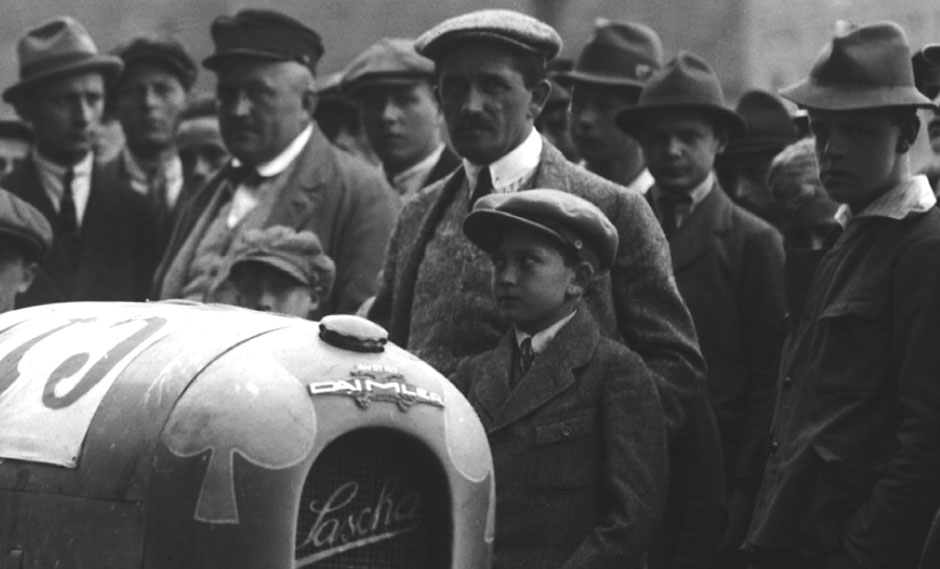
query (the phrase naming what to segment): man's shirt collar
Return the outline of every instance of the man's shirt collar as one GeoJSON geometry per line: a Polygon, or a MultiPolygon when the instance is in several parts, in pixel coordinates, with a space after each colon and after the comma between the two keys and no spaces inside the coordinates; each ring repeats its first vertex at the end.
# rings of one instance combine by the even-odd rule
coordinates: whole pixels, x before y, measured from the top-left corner
{"type": "MultiPolygon", "coordinates": [[[[173,154],[169,159],[161,164],[159,174],[162,178],[166,186],[166,197],[168,205],[172,207],[176,202],[183,186],[183,174],[181,160],[177,154],[173,154]]],[[[151,192],[152,175],[147,173],[127,146],[125,146],[120,155],[125,171],[128,175],[131,188],[138,193],[146,196],[151,192]]]]}
{"type": "Polygon", "coordinates": [[[570,314],[548,327],[540,331],[533,335],[528,334],[514,327],[514,332],[517,346],[520,346],[523,340],[527,338],[531,338],[532,344],[532,349],[535,354],[543,353],[548,345],[562,328],[576,315],[577,309],[570,314]]]}
{"type": "Polygon", "coordinates": [[[530,132],[526,139],[514,149],[489,165],[476,165],[464,159],[463,164],[470,188],[475,188],[479,172],[484,167],[489,167],[495,193],[508,193],[519,189],[539,164],[543,147],[543,142],[541,136],[535,128],[531,128],[530,132]]]}
{"type": "Polygon", "coordinates": [[[655,184],[655,180],[647,168],[644,168],[629,185],[625,187],[630,191],[634,191],[645,196],[651,187],[655,184]]]}
{"type": "MultiPolygon", "coordinates": [[[[63,193],[63,184],[66,171],[69,167],[58,164],[44,157],[34,148],[30,154],[36,166],[40,182],[56,212],[59,211],[63,193]]],[[[82,223],[89,198],[91,189],[91,179],[94,162],[94,154],[90,152],[76,164],[70,166],[73,171],[72,191],[78,223],[82,223]]]]}
{"type": "Polygon", "coordinates": [[[430,172],[438,162],[445,149],[445,145],[442,143],[426,157],[421,160],[412,166],[392,176],[388,177],[391,184],[396,191],[403,196],[412,194],[416,192],[426,185],[427,178],[430,172]]]}
{"type": "MultiPolygon", "coordinates": [[[[311,121],[282,152],[270,161],[259,164],[255,166],[255,170],[260,177],[267,178],[276,176],[287,170],[294,161],[300,154],[312,136],[313,130],[313,124],[311,121]]],[[[232,164],[236,168],[243,165],[238,159],[233,157],[232,164]]]]}
{"type": "Polygon", "coordinates": [[[937,200],[925,175],[917,175],[889,190],[857,213],[853,213],[847,204],[841,204],[835,215],[836,221],[844,227],[853,219],[864,217],[882,217],[900,220],[912,214],[926,212],[937,204],[937,200]]]}

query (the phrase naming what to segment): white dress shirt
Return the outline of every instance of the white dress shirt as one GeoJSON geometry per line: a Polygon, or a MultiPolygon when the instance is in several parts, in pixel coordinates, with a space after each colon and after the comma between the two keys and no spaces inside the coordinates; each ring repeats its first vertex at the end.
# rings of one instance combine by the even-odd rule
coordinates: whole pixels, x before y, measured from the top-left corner
{"type": "Polygon", "coordinates": [[[485,167],[489,168],[493,184],[493,193],[514,193],[530,182],[540,161],[543,145],[542,137],[533,127],[529,134],[523,142],[507,154],[490,164],[486,165],[477,165],[465,159],[463,163],[468,182],[468,187],[472,189],[476,187],[479,172],[485,167]]]}
{"type": "MultiPolygon", "coordinates": [[[[45,158],[34,149],[32,153],[32,158],[37,167],[40,182],[57,214],[60,210],[64,190],[63,185],[65,175],[68,167],[60,165],[45,158]]],[[[91,178],[94,162],[94,155],[90,152],[77,163],[71,166],[73,170],[72,192],[79,229],[81,228],[91,191],[91,178]]]]}

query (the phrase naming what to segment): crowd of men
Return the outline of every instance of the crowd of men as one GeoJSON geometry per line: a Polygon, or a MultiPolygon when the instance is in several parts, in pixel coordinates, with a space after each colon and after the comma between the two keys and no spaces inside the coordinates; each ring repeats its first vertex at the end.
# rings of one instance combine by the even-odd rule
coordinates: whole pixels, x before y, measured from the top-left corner
{"type": "Polygon", "coordinates": [[[940,568],[940,350],[940,213],[928,179],[911,171],[910,153],[925,113],[937,110],[921,78],[940,67],[940,46],[928,46],[913,57],[903,30],[891,22],[844,29],[832,37],[802,81],[779,93],[804,112],[798,117],[773,93],[751,90],[730,107],[714,70],[699,56],[682,50],[667,59],[656,31],[640,23],[601,20],[574,61],[559,61],[563,40],[546,23],[510,10],[483,10],[446,20],[415,39],[384,38],[363,50],[339,75],[317,76],[323,41],[308,24],[272,10],[246,9],[212,22],[213,52],[201,65],[215,76],[215,96],[193,93],[200,68],[183,44],[170,38],[143,36],[104,54],[77,20],[60,16],[27,32],[18,44],[19,80],[2,93],[23,121],[0,122],[0,310],[64,301],[181,299],[224,303],[315,319],[332,313],[358,313],[386,327],[390,338],[453,379],[479,413],[493,446],[497,496],[494,568],[554,567],[895,569],[940,568]]]}

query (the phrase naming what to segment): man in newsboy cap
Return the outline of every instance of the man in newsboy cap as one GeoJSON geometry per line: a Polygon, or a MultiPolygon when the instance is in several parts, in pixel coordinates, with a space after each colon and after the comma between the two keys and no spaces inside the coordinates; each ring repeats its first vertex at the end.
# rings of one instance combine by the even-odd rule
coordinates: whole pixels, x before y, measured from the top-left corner
{"type": "Polygon", "coordinates": [[[247,8],[233,15],[216,18],[211,28],[215,51],[203,63],[216,74],[221,134],[234,158],[187,203],[178,221],[157,277],[160,298],[181,298],[232,302],[234,292],[224,281],[232,244],[244,231],[280,225],[318,234],[325,253],[336,262],[336,280],[333,293],[320,304],[318,315],[354,311],[375,291],[375,281],[398,208],[394,195],[379,172],[331,145],[312,119],[317,100],[314,72],[323,49],[319,34],[302,23],[277,11],[247,8]]]}
{"type": "Polygon", "coordinates": [[[38,263],[52,247],[53,233],[48,220],[34,207],[24,200],[7,191],[0,189],[0,313],[14,310],[16,297],[29,289],[35,279],[38,269],[38,263]]]}
{"type": "Polygon", "coordinates": [[[836,215],[843,228],[839,236],[833,235],[815,268],[800,305],[791,307],[790,329],[781,359],[769,456],[745,544],[756,568],[915,568],[927,530],[940,502],[940,395],[938,338],[940,331],[940,214],[926,178],[912,175],[908,154],[920,128],[916,110],[933,106],[915,87],[909,47],[904,32],[894,23],[882,23],[846,30],[832,39],[814,63],[808,77],[780,93],[808,111],[823,188],[840,205],[836,215]]]}
{"type": "Polygon", "coordinates": [[[144,197],[133,193],[117,175],[114,163],[104,163],[95,157],[94,144],[104,108],[107,87],[112,85],[123,69],[120,58],[99,53],[93,39],[79,22],[69,17],[57,17],[27,32],[18,45],[19,81],[3,91],[3,97],[32,128],[35,145],[27,160],[2,180],[2,186],[37,208],[51,223],[55,237],[52,249],[41,262],[33,286],[16,300],[19,306],[82,300],[144,300],[156,259],[152,238],[153,227],[144,197]]]}
{"type": "Polygon", "coordinates": [[[342,89],[359,105],[365,131],[371,146],[382,162],[385,175],[397,192],[403,196],[410,196],[425,186],[451,173],[459,164],[459,159],[444,143],[442,137],[443,118],[433,90],[434,62],[416,53],[413,39],[385,38],[371,46],[353,60],[346,69],[342,81],[342,89]]]}
{"type": "MultiPolygon", "coordinates": [[[[561,40],[553,28],[536,19],[510,10],[483,10],[452,18],[424,33],[415,43],[417,51],[435,62],[436,84],[452,146],[463,159],[461,167],[406,204],[390,243],[378,295],[369,316],[389,327],[391,339],[425,359],[446,375],[454,370],[459,359],[494,347],[507,327],[491,302],[488,283],[489,260],[463,237],[460,224],[478,197],[493,192],[505,193],[549,186],[576,194],[599,206],[619,230],[621,244],[610,275],[601,280],[587,303],[605,335],[622,339],[646,359],[659,382],[670,427],[683,423],[682,402],[701,391],[704,369],[691,319],[672,278],[665,238],[644,198],[571,164],[532,127],[550,92],[545,63],[561,50],[561,40]]],[[[638,520],[637,527],[648,527],[638,520]]]]}

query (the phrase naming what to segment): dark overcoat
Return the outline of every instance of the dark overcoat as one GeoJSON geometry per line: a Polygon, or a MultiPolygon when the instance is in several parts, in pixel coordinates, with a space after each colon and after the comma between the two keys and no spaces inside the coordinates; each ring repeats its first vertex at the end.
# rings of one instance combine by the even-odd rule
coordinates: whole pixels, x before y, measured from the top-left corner
{"type": "Polygon", "coordinates": [[[511,392],[510,379],[514,363],[515,335],[510,331],[496,348],[462,362],[452,380],[475,408],[488,435],[493,456],[496,485],[496,532],[493,569],[591,569],[595,568],[626,569],[642,567],[651,536],[660,519],[668,481],[666,430],[655,382],[641,358],[621,344],[602,338],[588,311],[581,310],[558,333],[511,392]]]}
{"type": "MultiPolygon", "coordinates": [[[[267,191],[279,192],[281,197],[261,226],[284,225],[299,230],[310,230],[317,234],[326,253],[336,264],[336,276],[331,297],[321,306],[320,313],[355,312],[366,298],[374,295],[377,274],[382,264],[383,253],[399,209],[398,199],[378,170],[347,153],[337,149],[325,138],[317,126],[313,124],[313,134],[289,171],[283,173],[267,191]]],[[[184,205],[155,278],[159,299],[176,298],[182,293],[188,270],[206,229],[230,197],[229,168],[223,168],[184,205]]]]}
{"type": "Polygon", "coordinates": [[[116,158],[106,162],[95,162],[92,170],[90,192],[81,225],[80,241],[69,244],[54,207],[40,181],[36,163],[28,159],[0,182],[2,186],[31,204],[46,216],[53,228],[54,244],[47,257],[40,262],[37,276],[29,290],[17,297],[17,308],[57,302],[80,301],[141,301],[146,299],[158,254],[155,220],[148,207],[146,200],[127,186],[118,175],[116,158]]]}

